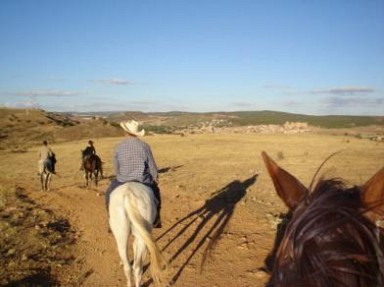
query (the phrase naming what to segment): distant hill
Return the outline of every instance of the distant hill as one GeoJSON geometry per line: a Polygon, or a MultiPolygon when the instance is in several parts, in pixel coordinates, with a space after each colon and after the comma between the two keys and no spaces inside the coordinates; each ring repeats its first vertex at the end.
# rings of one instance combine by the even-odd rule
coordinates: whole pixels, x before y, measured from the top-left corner
{"type": "Polygon", "coordinates": [[[307,122],[311,126],[322,128],[346,128],[377,125],[384,127],[384,116],[339,116],[335,115],[323,116],[316,116],[270,111],[251,111],[249,112],[243,112],[225,113],[233,116],[236,118],[232,121],[239,125],[248,125],[271,124],[276,124],[281,125],[288,121],[289,122],[307,122]]]}
{"type": "Polygon", "coordinates": [[[305,122],[310,126],[322,129],[337,129],[344,132],[345,129],[351,129],[371,127],[375,127],[374,132],[384,135],[384,116],[314,116],[271,111],[260,111],[195,113],[183,112],[145,113],[138,111],[114,112],[94,112],[82,113],[70,112],[62,113],[52,112],[36,109],[16,109],[0,108],[0,149],[22,149],[29,146],[41,144],[42,140],[47,140],[52,143],[84,139],[94,139],[104,137],[122,136],[122,131],[118,123],[123,120],[135,119],[143,123],[145,129],[150,133],[176,133],[181,130],[205,126],[222,127],[233,127],[267,125],[282,125],[286,122],[305,122]]]}
{"type": "Polygon", "coordinates": [[[63,142],[71,140],[77,140],[89,138],[97,138],[101,137],[122,135],[120,129],[104,119],[98,118],[85,119],[76,116],[59,113],[55,113],[37,109],[16,109],[0,108],[0,150],[4,149],[21,150],[27,147],[40,144],[44,140],[48,140],[50,143],[63,142]]]}
{"type": "Polygon", "coordinates": [[[376,125],[379,126],[384,126],[384,116],[353,116],[339,115],[317,116],[271,111],[252,111],[230,112],[217,112],[201,113],[179,112],[180,111],[170,112],[145,113],[137,111],[116,112],[111,112],[73,113],[70,114],[82,117],[86,116],[103,117],[109,121],[119,122],[123,120],[134,119],[150,124],[167,126],[175,128],[179,128],[185,126],[198,124],[205,121],[216,120],[221,120],[225,123],[230,125],[237,126],[273,124],[281,125],[288,121],[291,122],[307,122],[309,125],[321,128],[346,128],[368,126],[376,125]]]}

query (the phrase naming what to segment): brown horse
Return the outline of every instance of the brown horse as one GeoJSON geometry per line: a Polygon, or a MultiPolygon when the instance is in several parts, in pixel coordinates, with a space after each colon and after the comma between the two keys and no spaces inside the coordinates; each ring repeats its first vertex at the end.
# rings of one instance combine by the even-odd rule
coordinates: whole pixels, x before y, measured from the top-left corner
{"type": "Polygon", "coordinates": [[[313,287],[353,287],[384,286],[384,231],[381,229],[384,217],[384,167],[361,187],[347,187],[341,179],[320,179],[314,188],[307,189],[299,180],[276,164],[264,151],[262,156],[277,193],[290,210],[291,217],[276,253],[271,277],[266,286],[271,287],[296,287],[300,286],[313,287]]]}
{"type": "Polygon", "coordinates": [[[86,153],[85,149],[82,153],[83,167],[84,173],[84,177],[86,181],[86,187],[90,183],[88,182],[93,180],[96,186],[97,186],[98,182],[98,179],[99,173],[103,179],[103,175],[102,162],[100,158],[100,157],[94,154],[90,154],[90,155],[86,153]]]}

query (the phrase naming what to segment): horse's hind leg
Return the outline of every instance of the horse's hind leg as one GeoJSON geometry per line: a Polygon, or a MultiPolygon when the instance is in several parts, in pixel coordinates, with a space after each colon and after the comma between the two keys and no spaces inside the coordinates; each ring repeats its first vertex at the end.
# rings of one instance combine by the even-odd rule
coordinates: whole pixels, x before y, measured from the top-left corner
{"type": "MultiPolygon", "coordinates": [[[[88,179],[90,183],[89,183],[91,186],[93,179],[93,174],[91,170],[88,174],[88,179]]],[[[88,186],[88,182],[87,180],[87,184],[88,186]]]]}
{"type": "Polygon", "coordinates": [[[49,173],[47,174],[45,174],[44,181],[44,191],[48,191],[48,185],[49,173]]]}
{"type": "Polygon", "coordinates": [[[124,215],[118,213],[120,212],[114,208],[110,208],[110,225],[111,229],[116,241],[119,255],[123,266],[124,273],[126,277],[128,287],[132,287],[131,276],[132,271],[131,265],[129,262],[127,251],[128,239],[130,230],[130,226],[127,220],[124,215]]]}
{"type": "Polygon", "coordinates": [[[143,262],[145,258],[147,251],[144,241],[137,238],[135,238],[134,241],[133,245],[134,255],[133,269],[135,281],[135,287],[140,287],[141,285],[141,280],[143,272],[143,262]]]}
{"type": "Polygon", "coordinates": [[[52,178],[52,174],[50,173],[48,173],[46,177],[46,190],[49,191],[50,191],[50,187],[52,178]]]}
{"type": "Polygon", "coordinates": [[[88,187],[88,172],[85,172],[84,174],[84,178],[86,182],[86,187],[88,187]]]}
{"type": "Polygon", "coordinates": [[[46,189],[44,189],[45,181],[45,177],[43,171],[40,175],[41,190],[42,192],[46,189]]]}

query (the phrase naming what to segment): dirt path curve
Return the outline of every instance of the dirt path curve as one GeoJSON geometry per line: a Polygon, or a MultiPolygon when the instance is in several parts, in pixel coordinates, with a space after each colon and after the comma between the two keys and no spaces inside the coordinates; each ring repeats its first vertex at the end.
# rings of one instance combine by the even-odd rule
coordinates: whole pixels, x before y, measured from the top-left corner
{"type": "MultiPolygon", "coordinates": [[[[54,188],[50,193],[44,193],[36,192],[30,195],[36,200],[44,204],[53,210],[61,214],[70,219],[70,223],[77,231],[80,235],[76,245],[77,258],[76,261],[81,261],[83,270],[76,272],[82,274],[85,280],[84,286],[118,286],[118,282],[124,282],[123,274],[120,269],[118,256],[116,250],[113,235],[107,232],[108,225],[103,196],[92,188],[87,189],[80,186],[54,188]],[[110,268],[115,265],[118,268],[110,268]]],[[[98,189],[105,185],[100,183],[98,189]]],[[[54,180],[60,181],[55,178],[54,180]]]]}

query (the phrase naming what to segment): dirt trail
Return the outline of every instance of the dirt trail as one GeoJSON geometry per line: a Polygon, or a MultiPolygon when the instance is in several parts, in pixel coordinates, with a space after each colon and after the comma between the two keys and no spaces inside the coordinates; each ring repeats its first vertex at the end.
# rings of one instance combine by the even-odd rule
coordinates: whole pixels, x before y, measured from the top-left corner
{"type": "MultiPolygon", "coordinates": [[[[253,259],[254,255],[249,253],[249,249],[265,244],[259,252],[265,257],[269,249],[270,242],[264,235],[273,236],[270,226],[263,226],[270,232],[264,231],[259,234],[248,231],[261,229],[252,218],[250,214],[242,214],[243,223],[235,229],[227,228],[234,215],[236,201],[242,200],[241,194],[237,198],[232,193],[236,191],[244,193],[244,186],[240,183],[235,182],[232,186],[218,196],[208,203],[199,200],[200,205],[194,204],[196,208],[188,209],[188,199],[172,210],[163,210],[163,228],[154,230],[154,237],[159,238],[158,244],[164,251],[165,255],[171,262],[168,275],[169,280],[176,286],[212,286],[213,281],[215,286],[225,286],[230,282],[244,286],[262,286],[254,283],[260,276],[263,280],[266,274],[258,271],[253,259]],[[210,230],[214,224],[224,229],[216,246],[207,261],[204,272],[200,275],[200,267],[202,256],[209,241],[215,234],[210,230]],[[239,257],[245,257],[246,261],[239,264],[239,257]],[[244,265],[249,267],[244,271],[244,265]]],[[[77,261],[83,263],[80,270],[75,271],[81,279],[82,286],[122,286],[126,283],[117,253],[113,236],[107,232],[107,222],[103,196],[100,192],[82,187],[70,187],[54,188],[50,193],[41,193],[37,191],[29,193],[31,197],[68,218],[80,235],[76,245],[77,261]]],[[[168,194],[163,194],[164,205],[174,205],[174,199],[169,198],[168,194]]],[[[96,190],[105,190],[107,180],[103,180],[96,190]]],[[[150,283],[148,271],[144,277],[144,282],[150,283]]],[[[166,185],[160,185],[162,190],[170,190],[166,185]]],[[[60,179],[55,179],[54,186],[60,179]]]]}
{"type": "MultiPolygon", "coordinates": [[[[154,236],[170,263],[166,276],[173,286],[218,286],[243,286],[262,287],[269,276],[259,269],[264,266],[264,261],[272,248],[280,212],[284,212],[285,208],[275,194],[270,181],[264,170],[260,157],[261,150],[268,150],[274,155],[280,153],[287,157],[280,162],[308,183],[317,167],[331,152],[345,147],[345,143],[334,137],[327,137],[326,147],[322,146],[326,137],[312,136],[293,136],[289,137],[277,136],[273,137],[252,135],[222,135],[218,136],[201,135],[186,137],[165,136],[145,138],[152,146],[160,172],[160,186],[163,198],[163,229],[154,229],[154,236]],[[205,254],[207,259],[201,273],[201,263],[205,254]],[[301,143],[306,140],[305,148],[301,143]]],[[[58,157],[58,176],[53,178],[51,192],[40,192],[36,169],[36,147],[23,154],[3,153],[1,159],[1,183],[11,183],[21,186],[31,198],[69,220],[78,235],[75,251],[75,261],[60,277],[76,276],[80,286],[125,286],[125,280],[118,256],[113,236],[107,232],[107,221],[103,194],[109,182],[107,178],[99,182],[99,186],[86,189],[79,169],[80,155],[81,141],[52,146],[58,157]]],[[[376,158],[384,158],[384,148],[369,142],[348,143],[349,151],[331,165],[339,167],[337,175],[346,176],[354,183],[362,182],[381,166],[376,158]],[[350,165],[356,158],[359,154],[360,167],[350,165]]],[[[121,138],[95,140],[104,165],[106,177],[112,175],[111,157],[114,146],[121,138]]],[[[148,270],[144,275],[144,286],[152,286],[148,270]]]]}

